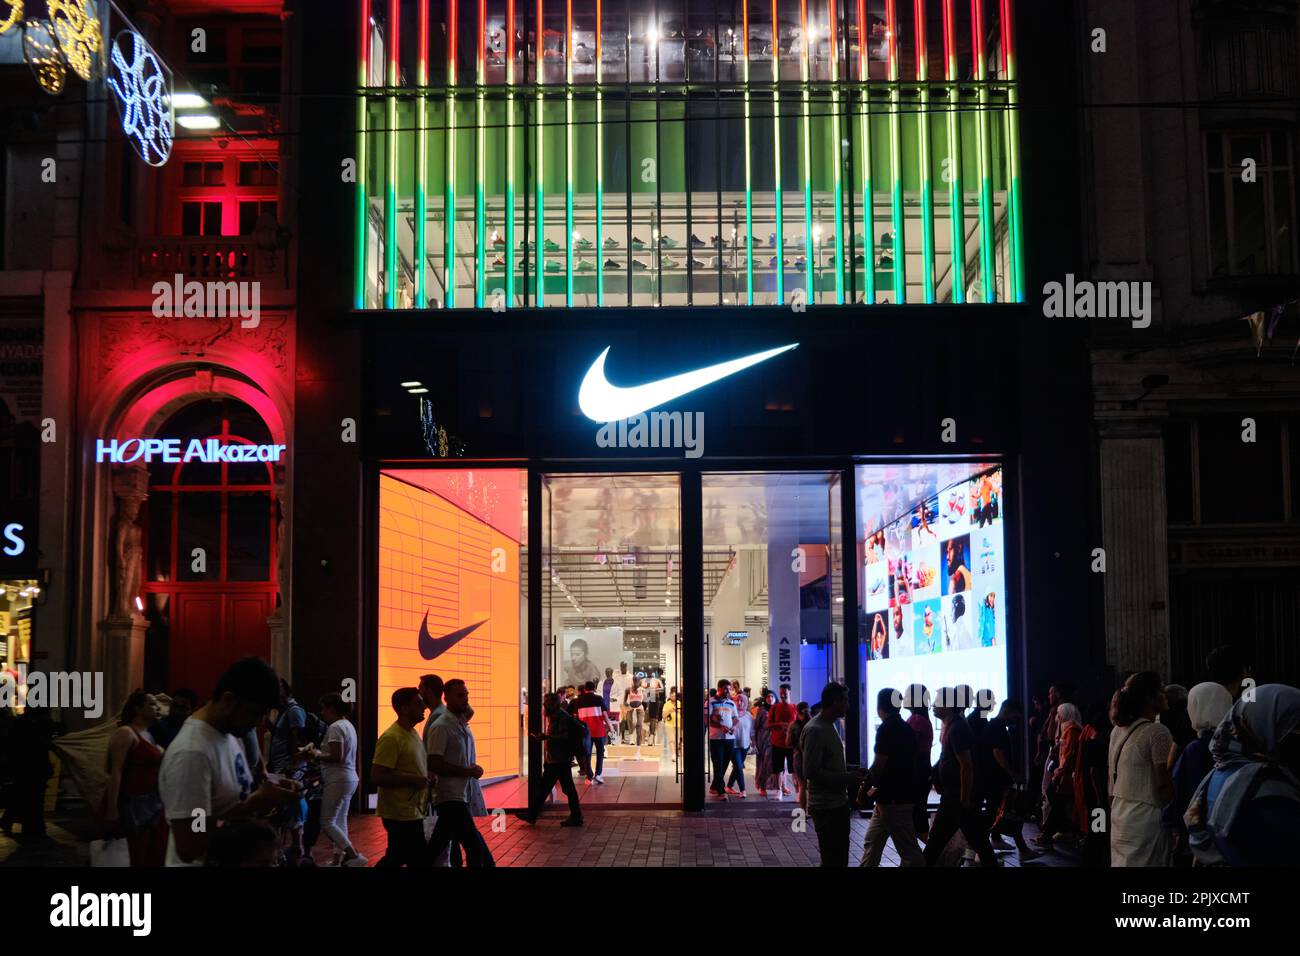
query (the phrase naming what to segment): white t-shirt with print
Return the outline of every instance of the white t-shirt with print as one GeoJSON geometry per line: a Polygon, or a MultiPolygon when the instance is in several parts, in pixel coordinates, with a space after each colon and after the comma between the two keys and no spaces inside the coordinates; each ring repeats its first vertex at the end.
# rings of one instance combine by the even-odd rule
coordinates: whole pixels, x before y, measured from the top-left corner
{"type": "Polygon", "coordinates": [[[334,741],[340,744],[340,762],[321,761],[322,779],[326,782],[333,782],[358,779],[356,768],[357,737],[355,727],[349,720],[340,718],[329,725],[321,749],[328,751],[334,741]]]}
{"type": "MultiPolygon", "coordinates": [[[[195,820],[194,810],[202,810],[210,835],[216,822],[244,801],[252,791],[253,781],[240,739],[218,730],[204,720],[192,718],[185,721],[173,742],[166,750],[159,772],[159,789],[168,821],[195,820]]],[[[170,866],[202,866],[206,861],[201,857],[187,864],[177,853],[174,839],[169,832],[165,865],[170,866]]]]}

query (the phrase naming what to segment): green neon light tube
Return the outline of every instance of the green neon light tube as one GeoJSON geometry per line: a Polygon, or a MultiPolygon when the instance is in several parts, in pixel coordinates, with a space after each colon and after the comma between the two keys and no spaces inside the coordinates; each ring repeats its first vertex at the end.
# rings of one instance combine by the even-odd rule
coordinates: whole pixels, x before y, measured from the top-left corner
{"type": "Polygon", "coordinates": [[[368,91],[370,64],[370,0],[360,0],[359,37],[360,47],[359,54],[357,123],[358,135],[356,180],[355,243],[354,307],[359,310],[367,308],[366,295],[368,264],[367,250],[369,228],[367,219],[368,203],[366,171],[367,167],[368,119],[368,91]]]}
{"type": "Polygon", "coordinates": [[[574,116],[573,73],[573,21],[572,0],[566,0],[565,66],[566,70],[565,138],[566,183],[565,205],[566,225],[566,306],[572,307],[574,303],[574,271],[573,254],[575,225],[574,220],[573,134],[574,116]]]}
{"type": "Polygon", "coordinates": [[[930,96],[928,84],[928,61],[925,0],[915,0],[915,35],[917,78],[919,85],[919,100],[920,110],[917,118],[918,140],[918,160],[921,177],[922,268],[924,302],[932,305],[935,301],[935,260],[933,183],[930,150],[930,96]]]}
{"type": "Polygon", "coordinates": [[[844,230],[844,212],[840,152],[841,145],[839,79],[838,72],[839,54],[836,30],[837,14],[834,0],[829,0],[828,22],[831,57],[832,103],[832,140],[834,145],[833,166],[836,274],[836,305],[844,304],[845,283],[843,238],[844,230]]]}
{"type": "Polygon", "coordinates": [[[801,0],[801,97],[803,141],[804,211],[805,226],[804,253],[806,280],[807,304],[816,303],[815,267],[816,247],[813,231],[813,211],[812,192],[810,100],[809,43],[806,0],[801,0]]]}
{"type": "Polygon", "coordinates": [[[779,83],[780,77],[778,0],[772,0],[772,45],[774,150],[775,234],[776,242],[776,291],[778,304],[785,304],[784,285],[784,269],[783,198],[781,180],[781,159],[780,100],[779,83]]]}
{"type": "Polygon", "coordinates": [[[514,126],[514,91],[515,21],[514,0],[507,0],[506,125],[506,187],[504,227],[505,233],[505,274],[506,308],[513,308],[515,300],[515,218],[514,175],[515,157],[514,126]]]}
{"type": "Polygon", "coordinates": [[[416,97],[417,133],[416,199],[413,220],[415,231],[415,280],[414,309],[425,309],[427,304],[427,100],[428,74],[428,4],[421,4],[419,10],[419,40],[417,81],[419,89],[416,97]]]}
{"type": "Polygon", "coordinates": [[[390,0],[389,11],[389,66],[388,73],[387,114],[386,213],[385,219],[386,243],[385,257],[386,264],[385,304],[388,309],[396,308],[397,266],[397,209],[396,188],[398,173],[397,150],[397,109],[396,88],[398,83],[399,19],[400,8],[398,0],[390,0]]]}
{"type": "MultiPolygon", "coordinates": [[[[876,303],[875,261],[876,257],[876,238],[875,231],[872,136],[870,125],[870,102],[867,39],[870,33],[865,0],[858,0],[859,71],[860,87],[860,121],[862,181],[862,228],[865,241],[863,250],[864,302],[870,304],[876,303]]],[[[853,265],[856,270],[856,252],[853,265]]]]}
{"type": "Polygon", "coordinates": [[[545,215],[544,174],[544,95],[542,87],[544,64],[543,0],[537,0],[535,33],[536,135],[536,227],[534,237],[534,253],[536,284],[536,305],[539,309],[545,306],[544,239],[545,215]]]}
{"type": "Polygon", "coordinates": [[[448,44],[448,84],[446,112],[447,141],[444,204],[444,262],[445,308],[455,308],[456,278],[455,274],[456,180],[456,105],[455,86],[457,82],[456,59],[456,44],[458,32],[457,4],[449,4],[448,44]]]}
{"type": "Polygon", "coordinates": [[[475,259],[475,307],[482,309],[485,303],[486,267],[486,247],[487,243],[485,197],[485,98],[484,89],[486,82],[486,0],[478,0],[478,40],[476,44],[477,72],[476,111],[476,160],[475,215],[476,252],[475,259]]]}
{"type": "Polygon", "coordinates": [[[596,164],[596,235],[594,240],[596,248],[597,307],[604,306],[603,203],[603,95],[601,66],[602,58],[601,36],[602,30],[602,17],[601,0],[596,0],[595,58],[596,164]]]}
{"type": "Polygon", "coordinates": [[[1007,85],[1006,129],[1008,145],[1009,185],[1009,223],[1010,229],[1013,300],[1020,303],[1026,302],[1027,282],[1025,274],[1022,209],[1020,135],[1019,124],[1014,0],[1002,0],[1001,14],[1002,34],[1003,70],[1007,85]]]}
{"type": "Polygon", "coordinates": [[[946,63],[945,77],[948,84],[947,145],[949,159],[951,244],[952,248],[952,297],[955,304],[964,304],[967,264],[965,220],[960,117],[960,94],[957,49],[955,0],[944,0],[943,15],[944,44],[946,63]]]}
{"type": "Polygon", "coordinates": [[[992,195],[989,111],[990,106],[984,33],[984,0],[972,0],[972,24],[978,86],[978,164],[980,184],[979,210],[981,237],[981,275],[982,301],[989,304],[996,301],[992,195]]]}
{"type": "Polygon", "coordinates": [[[901,97],[899,61],[898,53],[896,0],[886,0],[890,94],[890,155],[892,180],[891,197],[893,232],[893,260],[895,304],[906,304],[905,228],[901,133],[901,97]]]}

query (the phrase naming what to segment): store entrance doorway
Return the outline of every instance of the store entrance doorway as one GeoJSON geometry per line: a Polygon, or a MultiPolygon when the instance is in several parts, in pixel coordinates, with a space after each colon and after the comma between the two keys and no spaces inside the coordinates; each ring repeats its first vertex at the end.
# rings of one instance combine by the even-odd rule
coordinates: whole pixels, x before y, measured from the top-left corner
{"type": "Polygon", "coordinates": [[[649,474],[551,474],[542,476],[542,510],[543,694],[553,690],[572,700],[590,682],[609,715],[607,738],[591,742],[590,777],[584,760],[576,775],[583,807],[638,808],[682,805],[681,723],[677,700],[682,650],[680,476],[674,473],[649,474]]]}

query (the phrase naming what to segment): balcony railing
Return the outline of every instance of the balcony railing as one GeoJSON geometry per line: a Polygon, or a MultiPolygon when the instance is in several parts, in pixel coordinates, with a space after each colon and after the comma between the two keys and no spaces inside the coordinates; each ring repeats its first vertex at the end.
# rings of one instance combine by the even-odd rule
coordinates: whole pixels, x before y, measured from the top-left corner
{"type": "Polygon", "coordinates": [[[287,250],[280,248],[268,249],[259,245],[253,237],[153,237],[138,241],[135,258],[135,278],[142,282],[182,275],[188,280],[225,280],[254,279],[280,284],[287,282],[287,250]]]}

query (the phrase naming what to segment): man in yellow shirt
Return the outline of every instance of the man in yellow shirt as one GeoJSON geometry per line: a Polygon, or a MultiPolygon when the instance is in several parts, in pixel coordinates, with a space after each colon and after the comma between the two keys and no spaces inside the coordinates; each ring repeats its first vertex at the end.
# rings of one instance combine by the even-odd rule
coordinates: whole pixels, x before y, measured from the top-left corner
{"type": "Polygon", "coordinates": [[[414,728],[424,719],[425,705],[417,688],[405,687],[394,691],[391,702],[398,719],[377,739],[370,777],[378,788],[377,811],[388,837],[387,853],[377,865],[383,867],[429,867],[432,863],[424,833],[425,804],[430,783],[424,747],[414,728]]]}

